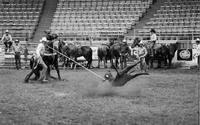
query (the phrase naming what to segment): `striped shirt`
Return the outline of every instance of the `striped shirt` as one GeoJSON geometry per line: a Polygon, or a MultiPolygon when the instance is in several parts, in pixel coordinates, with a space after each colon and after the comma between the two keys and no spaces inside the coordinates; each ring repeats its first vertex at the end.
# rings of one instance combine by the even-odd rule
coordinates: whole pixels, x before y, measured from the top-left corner
{"type": "Polygon", "coordinates": [[[16,54],[16,52],[21,52],[22,50],[22,48],[20,44],[16,44],[13,46],[13,50],[16,54]]]}

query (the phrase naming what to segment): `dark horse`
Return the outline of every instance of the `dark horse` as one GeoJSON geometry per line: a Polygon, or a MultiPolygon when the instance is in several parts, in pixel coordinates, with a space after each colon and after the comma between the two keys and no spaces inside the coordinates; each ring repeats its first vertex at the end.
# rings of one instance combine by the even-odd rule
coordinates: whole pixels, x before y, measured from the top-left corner
{"type": "Polygon", "coordinates": [[[107,60],[110,59],[110,46],[106,44],[101,44],[98,48],[97,52],[98,56],[98,64],[97,68],[100,68],[100,64],[103,60],[104,64],[104,68],[107,68],[107,60]]]}
{"type": "MultiPolygon", "coordinates": [[[[73,60],[77,62],[77,58],[82,56],[86,59],[87,63],[86,67],[89,68],[91,68],[92,62],[92,51],[91,47],[87,46],[77,46],[73,44],[68,44],[67,46],[64,42],[60,41],[58,46],[59,48],[58,47],[59,52],[60,52],[69,57],[70,58],[75,59],[73,60]]],[[[64,61],[65,63],[65,58],[64,61]]]]}
{"type": "Polygon", "coordinates": [[[127,65],[127,58],[129,54],[130,56],[130,52],[131,52],[129,47],[126,43],[118,42],[110,46],[110,50],[111,62],[111,67],[116,66],[114,67],[118,68],[118,64],[119,64],[118,60],[120,59],[120,63],[121,69],[125,68],[127,65]],[[115,60],[115,66],[114,64],[113,60],[114,62],[115,60]]]}
{"type": "MultiPolygon", "coordinates": [[[[164,66],[169,68],[171,67],[171,63],[175,53],[177,49],[177,43],[172,43],[167,45],[165,44],[156,44],[154,50],[155,48],[155,52],[153,55],[151,51],[152,43],[148,42],[147,43],[146,41],[145,46],[147,49],[148,53],[145,59],[148,66],[150,65],[151,68],[153,68],[153,63],[156,59],[158,61],[158,65],[157,68],[161,68],[161,62],[164,61],[164,66]]],[[[133,48],[134,47],[138,44],[138,40],[134,40],[134,42],[131,47],[133,48]]]]}
{"type": "MultiPolygon", "coordinates": [[[[46,49],[48,53],[42,57],[43,59],[43,60],[47,66],[48,67],[47,70],[47,80],[50,77],[55,78],[50,75],[50,71],[51,67],[49,66],[53,65],[56,70],[58,75],[58,79],[61,80],[60,73],[58,66],[58,55],[56,52],[55,54],[52,48],[54,48],[53,46],[53,42],[48,42],[46,46],[47,47],[46,49]]],[[[33,79],[37,80],[40,76],[40,75],[39,71],[43,69],[42,68],[41,66],[37,64],[37,60],[33,59],[35,58],[33,56],[30,61],[31,72],[28,74],[27,75],[25,78],[25,83],[27,83],[32,75],[35,74],[35,78],[33,79]]]]}

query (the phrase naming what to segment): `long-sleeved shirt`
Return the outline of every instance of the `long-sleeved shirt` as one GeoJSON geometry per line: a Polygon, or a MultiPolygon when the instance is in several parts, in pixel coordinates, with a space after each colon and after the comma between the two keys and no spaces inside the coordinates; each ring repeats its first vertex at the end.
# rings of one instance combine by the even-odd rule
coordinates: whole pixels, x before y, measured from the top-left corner
{"type": "Polygon", "coordinates": [[[134,48],[135,53],[134,51],[134,53],[137,58],[144,58],[147,54],[148,53],[146,48],[144,47],[140,47],[138,46],[134,48]]]}
{"type": "Polygon", "coordinates": [[[44,55],[45,49],[45,47],[43,43],[39,43],[36,49],[36,57],[38,58],[42,55],[44,55]]]}
{"type": "Polygon", "coordinates": [[[1,40],[1,41],[5,42],[12,41],[12,36],[9,34],[4,34],[1,40]]]}
{"type": "Polygon", "coordinates": [[[157,37],[155,33],[150,36],[150,41],[156,41],[157,39],[157,37]]]}

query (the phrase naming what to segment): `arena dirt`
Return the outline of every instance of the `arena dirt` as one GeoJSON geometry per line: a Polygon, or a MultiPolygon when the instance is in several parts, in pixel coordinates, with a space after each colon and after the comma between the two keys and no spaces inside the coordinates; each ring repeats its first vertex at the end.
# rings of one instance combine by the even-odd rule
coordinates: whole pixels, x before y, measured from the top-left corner
{"type": "MultiPolygon", "coordinates": [[[[179,125],[177,124],[193,125],[197,125],[197,92],[198,72],[193,70],[151,70],[149,76],[142,76],[128,82],[125,86],[117,88],[102,83],[102,81],[84,70],[61,70],[61,76],[64,80],[62,81],[52,80],[48,83],[42,84],[39,82],[32,82],[24,85],[23,80],[25,76],[29,71],[27,70],[3,70],[5,71],[0,70],[0,72],[8,72],[6,73],[1,73],[0,80],[0,125],[70,125],[146,125],[179,125]]],[[[97,73],[103,76],[104,70],[100,70],[92,69],[97,73]]],[[[52,71],[52,75],[56,76],[55,71],[52,71]]]]}

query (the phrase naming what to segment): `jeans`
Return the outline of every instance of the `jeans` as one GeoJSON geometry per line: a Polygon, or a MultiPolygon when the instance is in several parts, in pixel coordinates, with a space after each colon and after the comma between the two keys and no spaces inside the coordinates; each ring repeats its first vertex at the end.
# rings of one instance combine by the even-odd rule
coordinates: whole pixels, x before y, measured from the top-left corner
{"type": "Polygon", "coordinates": [[[21,67],[21,57],[19,56],[21,56],[20,52],[15,52],[15,62],[16,68],[18,71],[21,67]]]}

